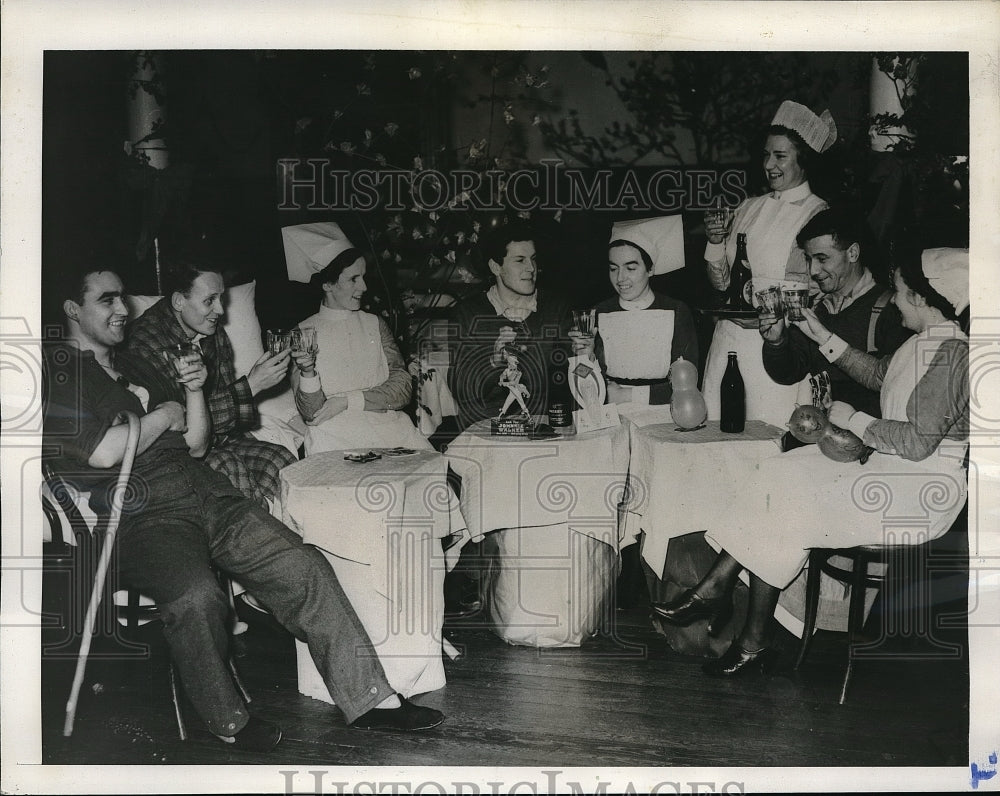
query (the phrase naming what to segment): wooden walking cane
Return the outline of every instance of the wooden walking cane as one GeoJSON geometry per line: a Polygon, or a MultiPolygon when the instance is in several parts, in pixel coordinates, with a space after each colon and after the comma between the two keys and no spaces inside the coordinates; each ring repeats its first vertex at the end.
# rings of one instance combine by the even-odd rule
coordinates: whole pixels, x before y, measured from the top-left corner
{"type": "Polygon", "coordinates": [[[140,434],[140,425],[138,417],[131,411],[122,411],[115,420],[124,420],[128,425],[128,433],[119,475],[112,494],[112,508],[86,615],[84,635],[82,639],[73,683],[67,704],[63,733],[67,737],[72,735],[77,702],[83,680],[92,638],[96,628],[97,614],[101,598],[125,498],[126,489],[130,478],[140,434]]]}

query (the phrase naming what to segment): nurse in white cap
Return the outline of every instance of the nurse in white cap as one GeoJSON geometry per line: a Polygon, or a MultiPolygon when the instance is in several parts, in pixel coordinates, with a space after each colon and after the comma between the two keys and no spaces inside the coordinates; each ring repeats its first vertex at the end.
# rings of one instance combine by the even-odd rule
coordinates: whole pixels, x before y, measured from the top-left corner
{"type": "Polygon", "coordinates": [[[288,274],[293,281],[309,282],[321,290],[323,298],[317,313],[301,322],[300,327],[315,327],[319,349],[315,357],[293,351],[296,363],[291,376],[297,408],[307,424],[305,453],[363,447],[399,447],[428,449],[431,445],[402,410],[412,398],[412,379],[386,322],[377,316],[361,310],[361,300],[366,290],[366,261],[361,251],[354,248],[336,223],[326,222],[282,228],[288,274]]]}
{"type": "Polygon", "coordinates": [[[946,533],[965,505],[968,491],[967,455],[970,426],[969,341],[955,319],[968,305],[968,250],[938,249],[902,256],[894,273],[894,301],[907,327],[916,333],[892,354],[881,358],[854,348],[825,328],[811,310],[797,326],[814,341],[837,352],[835,361],[853,380],[879,388],[881,419],[836,400],[828,410],[831,424],[853,432],[875,451],[863,467],[828,458],[820,446],[811,445],[763,458],[747,479],[738,484],[718,484],[713,497],[721,510],[708,523],[707,536],[722,549],[710,570],[697,585],[669,603],[652,605],[654,613],[673,626],[688,626],[698,619],[709,618],[709,628],[722,628],[732,614],[732,590],[742,569],[751,572],[749,609],[745,623],[727,652],[702,667],[707,674],[725,678],[757,671],[774,655],[771,643],[771,619],[780,594],[799,575],[813,548],[842,548],[876,544],[920,545],[946,533]],[[867,491],[891,501],[891,511],[859,497],[867,491]]]}
{"type": "Polygon", "coordinates": [[[597,336],[589,339],[571,332],[576,350],[595,354],[606,376],[609,403],[638,405],[638,406],[671,404],[672,391],[668,376],[670,364],[680,356],[698,366],[697,337],[690,309],[682,302],[652,290],[650,278],[655,275],[668,273],[684,267],[684,245],[682,220],[680,215],[614,223],[610,237],[608,256],[608,276],[616,295],[595,305],[597,336]]]}
{"type": "MultiPolygon", "coordinates": [[[[811,217],[828,205],[810,189],[808,174],[812,161],[836,142],[837,128],[828,110],[818,116],[802,104],[786,100],[782,103],[768,128],[762,164],[770,190],[766,195],[748,198],[738,207],[729,223],[718,213],[706,213],[706,230],[708,241],[704,255],[710,284],[717,290],[727,290],[736,251],[737,235],[745,232],[754,291],[789,282],[805,287],[809,284],[808,265],[796,242],[797,233],[811,217]]],[[[716,325],[706,363],[703,390],[710,421],[720,418],[720,388],[727,361],[727,352],[736,350],[746,391],[746,418],[766,421],[783,427],[794,407],[798,387],[775,384],[764,370],[756,318],[741,322],[721,318],[716,325]]]]}

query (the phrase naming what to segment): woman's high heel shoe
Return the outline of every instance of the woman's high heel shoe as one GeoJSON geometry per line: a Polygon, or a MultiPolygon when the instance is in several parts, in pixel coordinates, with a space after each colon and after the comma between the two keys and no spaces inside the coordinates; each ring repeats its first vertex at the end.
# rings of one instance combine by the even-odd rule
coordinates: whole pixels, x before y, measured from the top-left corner
{"type": "Polygon", "coordinates": [[[650,608],[658,616],[672,624],[680,626],[686,626],[700,619],[709,619],[708,630],[710,636],[718,636],[721,631],[731,620],[733,613],[733,604],[731,592],[716,598],[703,598],[692,590],[687,590],[675,600],[669,603],[653,603],[650,608]]]}
{"type": "Polygon", "coordinates": [[[734,641],[727,651],[719,658],[703,665],[702,669],[705,674],[715,677],[732,677],[753,670],[766,672],[774,658],[774,650],[766,647],[752,652],[743,649],[739,642],[734,641]]]}

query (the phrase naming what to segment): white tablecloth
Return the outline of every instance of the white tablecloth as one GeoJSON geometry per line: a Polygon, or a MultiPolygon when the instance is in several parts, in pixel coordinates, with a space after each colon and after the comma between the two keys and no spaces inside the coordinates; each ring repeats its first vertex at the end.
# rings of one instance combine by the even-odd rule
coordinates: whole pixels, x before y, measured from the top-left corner
{"type": "Polygon", "coordinates": [[[454,471],[462,477],[461,506],[473,536],[480,537],[493,531],[499,566],[491,572],[486,596],[495,631],[509,643],[544,647],[577,646],[604,622],[617,559],[619,537],[617,511],[624,492],[628,465],[628,432],[625,426],[547,440],[491,437],[489,420],[473,425],[448,446],[447,457],[454,471]]]}
{"type": "MultiPolygon", "coordinates": [[[[454,650],[442,636],[444,574],[453,566],[468,535],[457,499],[445,480],[447,463],[438,452],[426,451],[364,463],[345,462],[342,450],[316,454],[285,468],[281,473],[284,522],[325,553],[372,641],[391,686],[405,696],[437,689],[445,685],[442,650],[454,655],[454,650]],[[455,534],[460,540],[443,553],[441,539],[455,534]]],[[[316,698],[332,701],[304,645],[297,642],[300,692],[316,698]]]]}
{"type": "Polygon", "coordinates": [[[631,426],[630,511],[641,517],[639,524],[646,535],[643,556],[655,573],[662,572],[669,540],[673,537],[708,528],[729,521],[738,502],[748,473],[756,468],[761,458],[779,452],[775,441],[782,435],[780,430],[761,421],[748,421],[742,434],[720,433],[717,420],[698,430],[681,432],[672,423],[639,427],[631,426]]]}
{"type": "MultiPolygon", "coordinates": [[[[710,421],[704,429],[680,433],[673,424],[631,426],[630,494],[626,541],[631,541],[640,528],[645,534],[643,557],[657,576],[662,575],[666,562],[667,548],[671,538],[703,530],[731,526],[746,501],[746,483],[764,459],[782,455],[776,445],[783,431],[762,421],[748,421],[742,434],[730,434],[719,432],[718,421],[710,421]]],[[[821,597],[817,628],[843,631],[846,626],[849,593],[844,585],[824,575],[821,584],[821,597]]],[[[801,636],[806,576],[804,571],[781,595],[775,616],[791,632],[801,636]]],[[[866,596],[866,613],[877,592],[872,588],[866,596]]]]}
{"type": "Polygon", "coordinates": [[[617,545],[617,507],[623,496],[629,460],[629,435],[626,425],[584,434],[574,434],[543,440],[491,436],[489,419],[472,425],[448,446],[447,457],[451,466],[462,479],[461,509],[473,536],[477,538],[497,529],[545,526],[567,523],[575,530],[610,544],[617,545]]]}

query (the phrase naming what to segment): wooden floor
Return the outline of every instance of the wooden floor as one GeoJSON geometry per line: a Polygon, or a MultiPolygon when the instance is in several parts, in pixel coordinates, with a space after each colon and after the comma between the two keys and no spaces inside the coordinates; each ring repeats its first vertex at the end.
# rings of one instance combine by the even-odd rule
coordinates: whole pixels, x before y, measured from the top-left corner
{"type": "MultiPolygon", "coordinates": [[[[239,662],[257,714],[282,724],[286,737],[277,751],[263,757],[236,752],[209,735],[189,706],[185,709],[191,737],[184,743],[177,740],[159,631],[150,632],[153,656],[151,662],[91,662],[72,738],[63,738],[60,730],[74,662],[43,660],[43,754],[46,764],[280,764],[450,766],[966,766],[968,759],[968,662],[965,630],[935,630],[935,639],[959,645],[959,658],[921,659],[935,650],[929,639],[888,638],[880,649],[895,658],[859,662],[847,704],[836,703],[844,659],[844,635],[820,631],[804,669],[723,681],[702,675],[699,660],[675,654],[651,628],[647,607],[616,612],[617,639],[599,636],[578,649],[546,651],[508,646],[474,619],[447,623],[446,635],[465,654],[446,664],[448,686],[415,700],[444,710],[448,720],[437,730],[415,734],[368,733],[349,729],[336,708],[297,694],[293,646],[288,635],[257,625],[245,633],[246,650],[239,662]]],[[[784,639],[784,662],[790,662],[791,636],[784,639]]]]}

